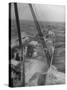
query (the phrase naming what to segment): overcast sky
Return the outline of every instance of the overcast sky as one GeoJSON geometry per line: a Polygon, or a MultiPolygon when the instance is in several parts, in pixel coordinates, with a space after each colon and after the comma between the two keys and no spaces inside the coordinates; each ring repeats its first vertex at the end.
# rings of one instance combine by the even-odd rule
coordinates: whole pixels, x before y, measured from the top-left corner
{"type": "MultiPolygon", "coordinates": [[[[37,4],[34,4],[32,5],[36,16],[39,21],[53,21],[56,22],[54,21],[59,22],[64,22],[65,20],[65,6],[53,5],[37,4]]],[[[29,7],[28,4],[23,4],[22,3],[18,4],[18,6],[19,16],[20,20],[33,20],[33,18],[29,7]]],[[[11,14],[13,20],[14,19],[15,19],[14,7],[12,3],[12,16],[11,14]]]]}

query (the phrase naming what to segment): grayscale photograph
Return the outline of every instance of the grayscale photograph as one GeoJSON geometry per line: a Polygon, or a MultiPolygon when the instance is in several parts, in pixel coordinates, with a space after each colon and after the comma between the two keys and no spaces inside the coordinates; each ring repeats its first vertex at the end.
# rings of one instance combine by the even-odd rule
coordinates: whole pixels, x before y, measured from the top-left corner
{"type": "Polygon", "coordinates": [[[9,3],[9,87],[25,87],[38,86],[55,85],[65,84],[65,6],[63,5],[57,5],[45,4],[27,3],[20,3],[12,2],[14,3],[9,3]]]}

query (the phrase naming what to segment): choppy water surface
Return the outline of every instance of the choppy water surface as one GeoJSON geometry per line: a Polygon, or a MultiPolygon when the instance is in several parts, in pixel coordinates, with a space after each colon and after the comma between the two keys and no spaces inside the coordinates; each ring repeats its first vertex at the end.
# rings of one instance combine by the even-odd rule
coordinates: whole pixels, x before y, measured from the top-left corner
{"type": "MultiPolygon", "coordinates": [[[[60,23],[56,22],[40,22],[41,30],[44,31],[49,29],[55,32],[56,35],[55,48],[56,46],[55,51],[53,63],[57,68],[59,70],[63,72],[65,72],[65,23],[59,22],[60,23]]],[[[21,32],[26,32],[31,35],[34,36],[38,33],[37,32],[34,22],[30,21],[20,21],[20,24],[21,32]]],[[[12,20],[11,33],[11,40],[14,40],[12,39],[17,38],[17,29],[15,20],[12,20]]]]}

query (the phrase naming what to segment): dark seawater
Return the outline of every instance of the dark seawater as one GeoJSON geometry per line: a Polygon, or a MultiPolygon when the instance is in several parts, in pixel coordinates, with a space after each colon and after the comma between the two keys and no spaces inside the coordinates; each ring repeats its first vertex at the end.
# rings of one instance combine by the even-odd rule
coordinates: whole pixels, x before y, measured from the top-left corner
{"type": "MultiPolygon", "coordinates": [[[[40,22],[39,21],[42,32],[49,29],[55,32],[56,36],[56,37],[55,48],[56,46],[55,51],[53,63],[57,68],[59,70],[65,72],[65,23],[61,22],[40,22]]],[[[35,25],[33,21],[22,21],[21,19],[20,24],[21,32],[26,32],[31,35],[35,36],[37,33],[37,31],[35,25]]],[[[17,37],[17,29],[15,20],[12,20],[11,25],[11,40],[17,37]]]]}

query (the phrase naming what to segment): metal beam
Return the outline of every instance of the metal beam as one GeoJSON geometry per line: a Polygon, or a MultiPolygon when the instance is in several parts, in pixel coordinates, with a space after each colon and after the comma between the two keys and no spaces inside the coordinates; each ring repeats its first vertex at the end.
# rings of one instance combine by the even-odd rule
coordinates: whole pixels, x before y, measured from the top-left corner
{"type": "Polygon", "coordinates": [[[18,34],[19,42],[20,48],[22,44],[21,37],[20,24],[19,18],[18,11],[17,3],[14,3],[15,14],[17,27],[18,34]]]}
{"type": "Polygon", "coordinates": [[[15,14],[17,27],[18,35],[19,41],[19,45],[21,52],[21,81],[22,85],[20,86],[25,86],[25,67],[24,62],[23,51],[23,47],[21,37],[20,24],[19,16],[18,11],[17,3],[14,3],[15,14]]]}
{"type": "Polygon", "coordinates": [[[36,24],[36,28],[40,37],[41,42],[43,46],[43,48],[46,48],[44,51],[45,52],[48,64],[50,65],[51,59],[50,55],[48,51],[47,49],[46,51],[47,48],[46,44],[44,40],[43,35],[41,31],[41,29],[36,17],[33,9],[32,4],[29,4],[30,9],[34,20],[35,26],[36,24]]]}

